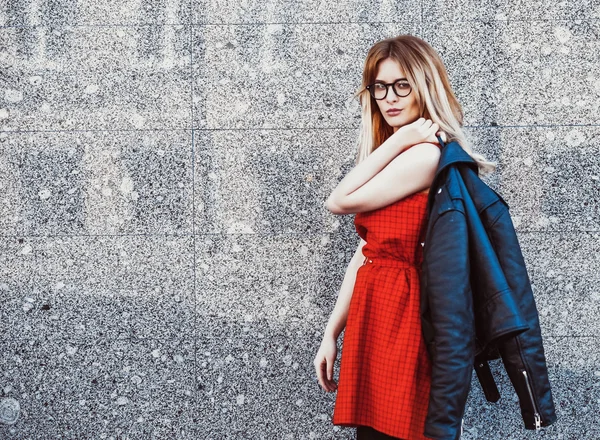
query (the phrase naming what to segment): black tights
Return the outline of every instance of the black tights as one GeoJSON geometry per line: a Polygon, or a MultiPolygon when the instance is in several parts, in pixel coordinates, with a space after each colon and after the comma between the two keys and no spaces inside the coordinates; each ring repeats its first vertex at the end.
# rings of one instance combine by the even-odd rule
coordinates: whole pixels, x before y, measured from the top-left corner
{"type": "Polygon", "coordinates": [[[369,426],[358,426],[356,433],[357,434],[356,439],[359,440],[403,440],[399,438],[391,436],[376,430],[369,426]]]}

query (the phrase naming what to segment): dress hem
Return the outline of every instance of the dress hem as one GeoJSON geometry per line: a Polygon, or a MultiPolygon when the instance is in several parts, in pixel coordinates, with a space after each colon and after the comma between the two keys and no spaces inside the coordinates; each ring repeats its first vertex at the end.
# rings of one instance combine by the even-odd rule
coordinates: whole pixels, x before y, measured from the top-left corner
{"type": "MultiPolygon", "coordinates": [[[[332,422],[333,425],[338,426],[349,428],[356,428],[360,426],[368,426],[380,432],[389,436],[395,437],[399,440],[411,439],[410,434],[405,434],[399,435],[396,433],[391,433],[384,428],[370,421],[366,421],[361,423],[360,421],[347,421],[345,422],[332,422]]],[[[430,440],[430,438],[424,436],[419,439],[430,440]]]]}

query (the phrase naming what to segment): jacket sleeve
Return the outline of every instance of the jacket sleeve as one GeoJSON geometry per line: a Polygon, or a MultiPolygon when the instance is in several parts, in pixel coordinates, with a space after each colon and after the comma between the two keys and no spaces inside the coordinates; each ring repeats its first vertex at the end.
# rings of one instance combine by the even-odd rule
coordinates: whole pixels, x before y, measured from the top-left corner
{"type": "Polygon", "coordinates": [[[475,346],[475,330],[473,304],[470,281],[470,265],[467,221],[464,212],[458,209],[452,209],[441,214],[430,231],[423,261],[424,295],[428,304],[433,335],[431,366],[431,386],[424,435],[436,440],[459,440],[462,420],[470,387],[474,362],[475,346]]]}

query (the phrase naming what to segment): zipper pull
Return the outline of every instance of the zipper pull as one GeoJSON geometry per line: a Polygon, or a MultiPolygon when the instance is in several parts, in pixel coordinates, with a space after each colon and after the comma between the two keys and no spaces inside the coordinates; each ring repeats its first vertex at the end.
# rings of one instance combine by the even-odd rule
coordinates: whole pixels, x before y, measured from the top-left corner
{"type": "Polygon", "coordinates": [[[537,430],[541,428],[541,420],[540,415],[536,412],[535,414],[534,412],[535,422],[535,429],[537,430]]]}

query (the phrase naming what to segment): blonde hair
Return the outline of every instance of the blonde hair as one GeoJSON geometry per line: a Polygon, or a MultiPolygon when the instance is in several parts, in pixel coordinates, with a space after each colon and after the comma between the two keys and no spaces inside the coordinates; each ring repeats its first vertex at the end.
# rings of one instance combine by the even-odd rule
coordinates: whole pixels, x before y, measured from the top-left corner
{"type": "Polygon", "coordinates": [[[376,102],[365,87],[375,81],[380,61],[389,58],[395,60],[403,71],[416,96],[417,103],[421,117],[429,119],[438,124],[440,128],[447,136],[446,142],[457,141],[461,146],[475,161],[481,174],[491,173],[496,167],[496,163],[487,161],[483,155],[474,152],[463,131],[463,110],[452,89],[446,69],[438,53],[426,42],[420,38],[410,35],[402,35],[382,40],[373,45],[367,55],[364,66],[361,88],[354,94],[354,98],[358,97],[362,113],[357,153],[355,161],[356,165],[365,158],[393,134],[393,127],[386,122],[376,102]]]}

